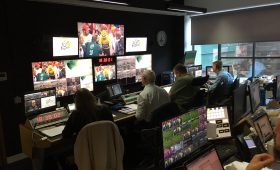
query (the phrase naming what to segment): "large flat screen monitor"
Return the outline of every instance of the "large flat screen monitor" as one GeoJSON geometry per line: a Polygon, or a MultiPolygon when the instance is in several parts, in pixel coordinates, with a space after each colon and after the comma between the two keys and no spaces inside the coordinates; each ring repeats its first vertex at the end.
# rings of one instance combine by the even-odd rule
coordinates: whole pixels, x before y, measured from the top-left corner
{"type": "Polygon", "coordinates": [[[180,160],[202,146],[207,143],[207,132],[206,125],[207,127],[206,107],[200,107],[200,108],[193,110],[189,112],[173,118],[162,122],[162,139],[163,143],[164,161],[165,168],[169,167],[176,162],[180,160]]]}
{"type": "Polygon", "coordinates": [[[134,37],[128,37],[130,38],[126,38],[126,52],[140,52],[147,51],[147,37],[138,37],[132,38],[134,37]]]}
{"type": "Polygon", "coordinates": [[[256,113],[255,112],[259,106],[260,104],[260,86],[259,81],[256,81],[252,83],[249,86],[249,94],[250,98],[251,108],[252,113],[256,113]]]}
{"type": "Polygon", "coordinates": [[[53,55],[54,57],[63,56],[69,56],[78,55],[78,38],[66,37],[53,37],[53,55]]]}
{"type": "Polygon", "coordinates": [[[247,99],[247,84],[243,84],[237,88],[233,91],[233,113],[234,117],[233,118],[234,124],[238,123],[239,120],[248,113],[250,112],[250,109],[247,108],[247,99]]]}
{"type": "Polygon", "coordinates": [[[124,25],[114,24],[89,23],[79,22],[78,23],[78,27],[79,47],[79,57],[88,57],[109,56],[115,56],[124,55],[124,25]]]}
{"type": "Polygon", "coordinates": [[[57,97],[66,96],[74,94],[78,89],[82,88],[86,88],[91,91],[93,91],[93,84],[92,63],[92,59],[80,59],[76,60],[64,60],[50,61],[34,62],[32,63],[33,77],[34,90],[56,87],[56,91],[57,97]]]}
{"type": "Polygon", "coordinates": [[[56,106],[56,92],[55,88],[51,88],[49,89],[44,89],[27,93],[24,96],[25,115],[27,116],[27,117],[36,115],[48,111],[55,110],[56,106]]]}
{"type": "Polygon", "coordinates": [[[145,55],[141,55],[125,56],[117,57],[117,77],[118,81],[122,84],[128,84],[132,83],[141,82],[141,76],[145,69],[146,70],[151,70],[152,68],[152,56],[151,54],[147,54],[145,55]]]}
{"type": "Polygon", "coordinates": [[[196,159],[189,163],[186,167],[187,170],[223,170],[223,167],[221,162],[218,156],[217,152],[214,148],[210,149],[212,150],[206,151],[206,153],[200,154],[196,159]]]}

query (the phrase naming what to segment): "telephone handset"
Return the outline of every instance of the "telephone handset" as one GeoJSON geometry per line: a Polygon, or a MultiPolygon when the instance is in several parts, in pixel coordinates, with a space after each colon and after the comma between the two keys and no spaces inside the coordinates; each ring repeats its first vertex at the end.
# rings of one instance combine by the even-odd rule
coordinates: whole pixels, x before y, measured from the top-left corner
{"type": "Polygon", "coordinates": [[[243,154],[250,156],[249,160],[250,159],[255,155],[257,154],[266,152],[266,149],[265,149],[263,144],[258,136],[254,134],[250,134],[246,136],[242,134],[240,135],[238,135],[238,139],[242,145],[245,150],[246,153],[243,154]]]}

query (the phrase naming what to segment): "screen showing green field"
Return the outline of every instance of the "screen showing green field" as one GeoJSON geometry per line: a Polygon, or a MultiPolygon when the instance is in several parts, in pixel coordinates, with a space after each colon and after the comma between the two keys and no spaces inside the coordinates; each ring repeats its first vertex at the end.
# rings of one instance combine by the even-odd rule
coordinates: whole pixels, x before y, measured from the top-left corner
{"type": "Polygon", "coordinates": [[[207,127],[206,107],[201,107],[191,111],[163,122],[162,123],[162,137],[163,143],[164,157],[165,167],[167,167],[178,161],[198,148],[203,145],[207,142],[207,132],[206,125],[207,127]]]}

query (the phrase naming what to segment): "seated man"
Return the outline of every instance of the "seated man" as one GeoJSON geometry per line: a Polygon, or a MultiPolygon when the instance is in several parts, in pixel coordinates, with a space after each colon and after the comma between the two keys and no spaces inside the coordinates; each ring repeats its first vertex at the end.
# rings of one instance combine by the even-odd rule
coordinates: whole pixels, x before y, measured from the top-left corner
{"type": "Polygon", "coordinates": [[[172,101],[174,101],[179,107],[181,111],[185,111],[185,109],[183,107],[183,105],[190,103],[194,96],[199,90],[199,87],[191,85],[193,78],[193,76],[187,73],[186,67],[182,64],[178,63],[173,69],[173,71],[176,77],[176,81],[175,82],[172,86],[169,93],[170,96],[172,101]]]}
{"type": "Polygon", "coordinates": [[[145,86],[143,91],[139,94],[137,101],[138,107],[137,105],[136,116],[137,120],[143,120],[147,122],[151,121],[151,112],[153,111],[162,105],[171,101],[170,100],[168,93],[163,89],[155,85],[155,81],[156,77],[154,72],[150,70],[145,70],[142,75],[141,77],[142,81],[142,84],[145,86]]]}
{"type": "MultiPolygon", "coordinates": [[[[233,78],[231,74],[224,70],[222,70],[223,66],[222,61],[216,61],[212,63],[212,67],[213,71],[217,74],[217,77],[213,84],[209,85],[209,92],[212,93],[219,93],[217,94],[213,94],[215,99],[215,100],[219,101],[218,100],[222,99],[228,95],[230,91],[230,88],[233,82],[233,78]],[[218,88],[220,89],[217,89],[218,88]]],[[[212,100],[211,98],[210,100],[212,100]]]]}

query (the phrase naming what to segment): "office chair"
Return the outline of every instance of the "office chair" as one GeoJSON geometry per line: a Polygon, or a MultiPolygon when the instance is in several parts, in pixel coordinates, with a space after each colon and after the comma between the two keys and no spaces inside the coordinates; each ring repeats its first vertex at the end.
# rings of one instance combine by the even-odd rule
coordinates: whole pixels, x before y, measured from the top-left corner
{"type": "Polygon", "coordinates": [[[152,114],[152,118],[149,124],[150,125],[145,128],[141,129],[140,136],[141,134],[141,150],[145,158],[149,158],[144,160],[138,165],[139,170],[140,169],[151,169],[157,167],[161,164],[161,155],[162,151],[161,138],[161,123],[164,121],[181,114],[180,110],[176,103],[172,102],[170,102],[165,104],[154,110],[151,114],[152,114]]]}
{"type": "Polygon", "coordinates": [[[124,147],[123,140],[115,123],[108,121],[98,121],[89,124],[83,127],[79,133],[77,137],[76,141],[74,145],[74,154],[75,162],[77,165],[79,170],[95,170],[106,169],[123,170],[123,163],[124,147]]]}

